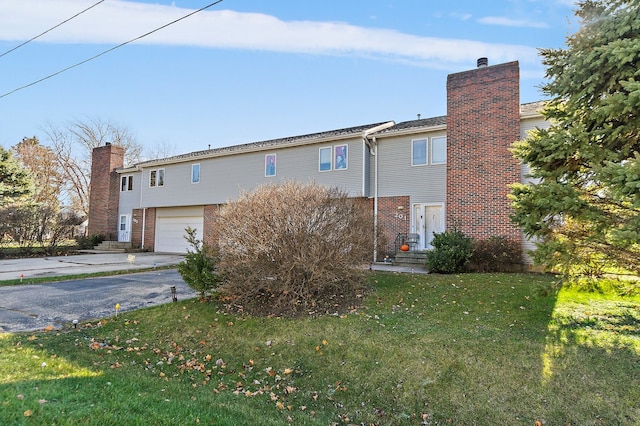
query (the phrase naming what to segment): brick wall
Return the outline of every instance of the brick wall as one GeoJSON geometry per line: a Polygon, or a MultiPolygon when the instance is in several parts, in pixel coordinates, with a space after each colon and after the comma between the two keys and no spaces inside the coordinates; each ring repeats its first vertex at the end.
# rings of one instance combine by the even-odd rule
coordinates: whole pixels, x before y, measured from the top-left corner
{"type": "Polygon", "coordinates": [[[143,235],[142,230],[144,209],[133,209],[132,212],[131,237],[131,244],[132,248],[137,249],[142,248],[142,239],[143,235]]]}
{"type": "Polygon", "coordinates": [[[100,234],[105,236],[109,241],[116,241],[118,237],[118,213],[120,188],[119,175],[115,172],[116,168],[122,167],[124,162],[124,148],[109,144],[95,148],[92,153],[92,159],[89,203],[88,232],[89,236],[100,234]]]}
{"type": "Polygon", "coordinates": [[[145,230],[144,235],[144,248],[150,251],[155,251],[155,241],[156,219],[156,208],[146,208],[145,230]]]}
{"type": "Polygon", "coordinates": [[[508,150],[512,143],[520,138],[519,62],[512,62],[449,75],[447,81],[447,192],[446,215],[447,229],[455,228],[474,238],[483,239],[493,236],[502,236],[515,241],[521,241],[521,232],[509,220],[511,209],[507,195],[509,191],[508,184],[518,182],[520,178],[520,165],[508,150]]]}
{"type": "Polygon", "coordinates": [[[147,208],[145,209],[133,209],[132,214],[132,219],[131,242],[133,248],[140,248],[144,247],[144,249],[150,251],[154,251],[155,243],[156,208],[147,208]],[[144,246],[142,245],[143,234],[144,236],[144,246]],[[143,226],[144,228],[144,234],[143,231],[143,226]]]}
{"type": "Polygon", "coordinates": [[[386,255],[395,256],[395,248],[394,243],[396,238],[399,233],[406,234],[410,232],[410,196],[394,196],[392,197],[380,197],[378,200],[378,222],[379,234],[384,240],[385,245],[378,247],[378,260],[382,259],[386,255]]]}

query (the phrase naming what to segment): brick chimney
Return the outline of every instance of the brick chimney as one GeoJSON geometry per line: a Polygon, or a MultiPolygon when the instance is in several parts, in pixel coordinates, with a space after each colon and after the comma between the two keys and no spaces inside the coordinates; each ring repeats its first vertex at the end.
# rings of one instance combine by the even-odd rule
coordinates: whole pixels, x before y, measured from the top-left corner
{"type": "Polygon", "coordinates": [[[467,235],[479,239],[486,239],[492,236],[501,236],[520,243],[522,239],[520,230],[510,222],[509,217],[512,211],[507,197],[509,184],[520,181],[520,164],[509,151],[511,144],[520,139],[519,65],[517,61],[488,67],[487,58],[481,58],[476,69],[449,75],[447,81],[447,192],[446,215],[447,229],[455,228],[467,235]]]}
{"type": "Polygon", "coordinates": [[[120,187],[119,176],[114,170],[124,165],[124,148],[108,144],[93,149],[92,156],[88,225],[88,236],[100,234],[105,236],[107,240],[117,241],[118,235],[118,216],[120,187]]]}

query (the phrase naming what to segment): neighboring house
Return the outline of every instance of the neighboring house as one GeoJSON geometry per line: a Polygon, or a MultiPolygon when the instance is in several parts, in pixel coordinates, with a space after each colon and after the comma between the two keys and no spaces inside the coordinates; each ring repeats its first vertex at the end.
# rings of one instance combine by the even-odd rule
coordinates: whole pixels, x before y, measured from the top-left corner
{"type": "Polygon", "coordinates": [[[111,240],[131,242],[133,246],[159,252],[186,252],[185,227],[197,228],[204,241],[215,242],[218,209],[244,191],[249,191],[262,184],[284,180],[296,180],[337,187],[347,192],[350,196],[370,199],[378,227],[386,237],[388,245],[373,255],[378,259],[394,252],[397,235],[419,234],[417,249],[429,249],[433,233],[455,228],[474,238],[483,239],[493,236],[502,236],[522,244],[523,250],[530,247],[519,229],[510,222],[509,184],[526,179],[526,168],[515,159],[509,150],[512,143],[525,137],[527,130],[547,125],[539,111],[543,103],[519,105],[519,66],[517,62],[487,66],[480,59],[478,69],[449,75],[447,82],[447,116],[397,123],[389,121],[305,135],[195,152],[123,167],[124,150],[119,147],[108,145],[94,149],[90,200],[89,235],[102,234],[111,240]]]}

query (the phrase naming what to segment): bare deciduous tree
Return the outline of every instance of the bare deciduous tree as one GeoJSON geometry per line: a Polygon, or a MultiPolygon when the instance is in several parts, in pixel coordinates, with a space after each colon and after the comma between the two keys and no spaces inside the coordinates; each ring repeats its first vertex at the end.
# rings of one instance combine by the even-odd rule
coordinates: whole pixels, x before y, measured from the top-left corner
{"type": "Polygon", "coordinates": [[[154,160],[166,158],[173,156],[177,154],[177,146],[174,144],[170,144],[166,142],[162,142],[153,145],[145,147],[142,154],[143,160],[154,160]]]}
{"type": "Polygon", "coordinates": [[[132,164],[139,161],[142,151],[142,147],[135,139],[134,135],[126,128],[109,121],[104,121],[97,119],[89,119],[85,121],[80,121],[70,124],[63,128],[49,126],[45,131],[50,141],[52,149],[58,160],[65,183],[62,196],[78,211],[88,216],[89,204],[89,193],[91,173],[91,157],[93,149],[102,146],[108,142],[125,148],[125,164],[132,164]]]}
{"type": "Polygon", "coordinates": [[[305,312],[325,312],[331,310],[339,310],[338,306],[354,302],[357,292],[362,290],[362,266],[371,255],[373,246],[373,223],[371,211],[366,201],[352,198],[342,191],[313,184],[284,182],[260,187],[253,192],[242,194],[238,200],[225,206],[220,213],[219,251],[220,255],[219,272],[225,281],[220,290],[235,306],[254,313],[289,315],[305,312]]]}

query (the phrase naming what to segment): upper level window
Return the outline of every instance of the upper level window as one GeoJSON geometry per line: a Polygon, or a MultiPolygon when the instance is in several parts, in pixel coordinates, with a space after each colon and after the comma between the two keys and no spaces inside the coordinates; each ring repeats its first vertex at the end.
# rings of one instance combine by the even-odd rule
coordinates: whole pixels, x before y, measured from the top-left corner
{"type": "Polygon", "coordinates": [[[412,140],[412,165],[414,166],[419,165],[423,165],[427,164],[427,139],[412,140]]]}
{"type": "Polygon", "coordinates": [[[276,176],[276,154],[269,154],[265,155],[265,177],[269,177],[276,176]]]}
{"type": "Polygon", "coordinates": [[[341,145],[335,147],[335,170],[347,169],[348,162],[347,149],[347,145],[341,145]]]}
{"type": "Polygon", "coordinates": [[[133,176],[129,175],[127,176],[122,176],[121,179],[121,191],[132,191],[133,189],[133,176]]]}
{"type": "Polygon", "coordinates": [[[447,151],[447,142],[446,137],[442,136],[443,137],[433,137],[429,146],[429,138],[412,140],[411,150],[412,166],[431,164],[442,164],[446,163],[447,151]]]}
{"type": "Polygon", "coordinates": [[[328,171],[332,170],[332,150],[331,146],[326,148],[320,148],[319,153],[319,171],[328,171]]]}
{"type": "Polygon", "coordinates": [[[447,154],[446,147],[447,143],[446,137],[436,137],[431,140],[432,147],[431,145],[431,164],[441,164],[446,163],[447,154]]]}
{"type": "Polygon", "coordinates": [[[191,178],[191,183],[195,184],[200,182],[200,164],[194,164],[192,165],[191,178]]]}
{"type": "Polygon", "coordinates": [[[156,170],[151,170],[150,175],[150,184],[149,182],[150,187],[163,187],[164,185],[164,169],[158,169],[156,170]]]}

